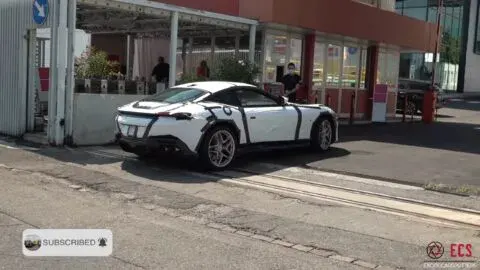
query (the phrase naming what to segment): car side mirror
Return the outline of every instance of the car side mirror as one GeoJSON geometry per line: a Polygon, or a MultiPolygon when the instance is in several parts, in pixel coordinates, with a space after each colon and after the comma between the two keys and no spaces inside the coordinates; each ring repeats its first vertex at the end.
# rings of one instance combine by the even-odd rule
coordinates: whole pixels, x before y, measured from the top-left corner
{"type": "Polygon", "coordinates": [[[288,98],[284,96],[279,96],[279,101],[280,105],[284,106],[285,105],[288,103],[288,98]]]}

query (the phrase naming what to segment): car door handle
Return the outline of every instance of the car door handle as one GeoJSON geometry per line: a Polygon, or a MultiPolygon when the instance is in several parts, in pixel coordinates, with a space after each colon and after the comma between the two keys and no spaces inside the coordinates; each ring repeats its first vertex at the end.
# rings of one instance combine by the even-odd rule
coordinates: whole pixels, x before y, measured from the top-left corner
{"type": "Polygon", "coordinates": [[[251,116],[250,119],[256,119],[256,117],[255,116],[251,116]]]}

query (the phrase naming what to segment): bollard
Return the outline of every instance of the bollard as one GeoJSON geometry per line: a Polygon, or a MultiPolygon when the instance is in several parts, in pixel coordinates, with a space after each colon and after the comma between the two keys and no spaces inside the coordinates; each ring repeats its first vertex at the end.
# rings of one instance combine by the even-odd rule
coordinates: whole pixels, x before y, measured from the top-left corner
{"type": "Polygon", "coordinates": [[[354,121],[355,102],[355,98],[356,98],[355,92],[353,92],[351,97],[350,108],[350,115],[349,124],[352,125],[353,125],[354,121]]]}
{"type": "Polygon", "coordinates": [[[410,122],[413,123],[415,110],[416,109],[412,108],[411,113],[411,117],[410,122]]]}
{"type": "Polygon", "coordinates": [[[407,97],[406,92],[403,98],[403,105],[402,118],[402,122],[406,122],[406,118],[407,104],[407,97]]]}

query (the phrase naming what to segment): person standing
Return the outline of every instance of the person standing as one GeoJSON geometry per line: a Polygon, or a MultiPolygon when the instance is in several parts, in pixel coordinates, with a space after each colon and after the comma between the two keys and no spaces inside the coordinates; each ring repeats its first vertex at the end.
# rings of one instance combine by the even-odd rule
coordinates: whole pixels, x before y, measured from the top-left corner
{"type": "Polygon", "coordinates": [[[197,77],[202,79],[206,80],[210,78],[210,70],[208,66],[206,61],[204,60],[202,60],[199,67],[197,67],[197,69],[196,73],[197,77]]]}
{"type": "Polygon", "coordinates": [[[297,74],[295,74],[295,64],[293,63],[289,63],[287,67],[287,74],[283,76],[281,82],[284,86],[285,92],[289,100],[289,102],[296,102],[296,92],[298,87],[301,82],[301,77],[297,74]]]}
{"type": "Polygon", "coordinates": [[[158,64],[153,68],[151,76],[155,78],[157,84],[159,83],[163,83],[167,85],[168,85],[169,79],[169,75],[170,67],[168,63],[165,63],[164,57],[159,57],[158,60],[158,64]]]}

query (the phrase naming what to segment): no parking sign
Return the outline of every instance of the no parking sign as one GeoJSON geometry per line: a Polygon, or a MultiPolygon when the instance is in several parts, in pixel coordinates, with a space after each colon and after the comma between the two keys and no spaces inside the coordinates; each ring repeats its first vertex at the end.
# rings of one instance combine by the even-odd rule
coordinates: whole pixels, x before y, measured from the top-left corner
{"type": "Polygon", "coordinates": [[[48,17],[49,11],[49,4],[48,0],[33,0],[33,8],[32,6],[33,12],[33,19],[35,23],[41,25],[45,23],[48,17]]]}

